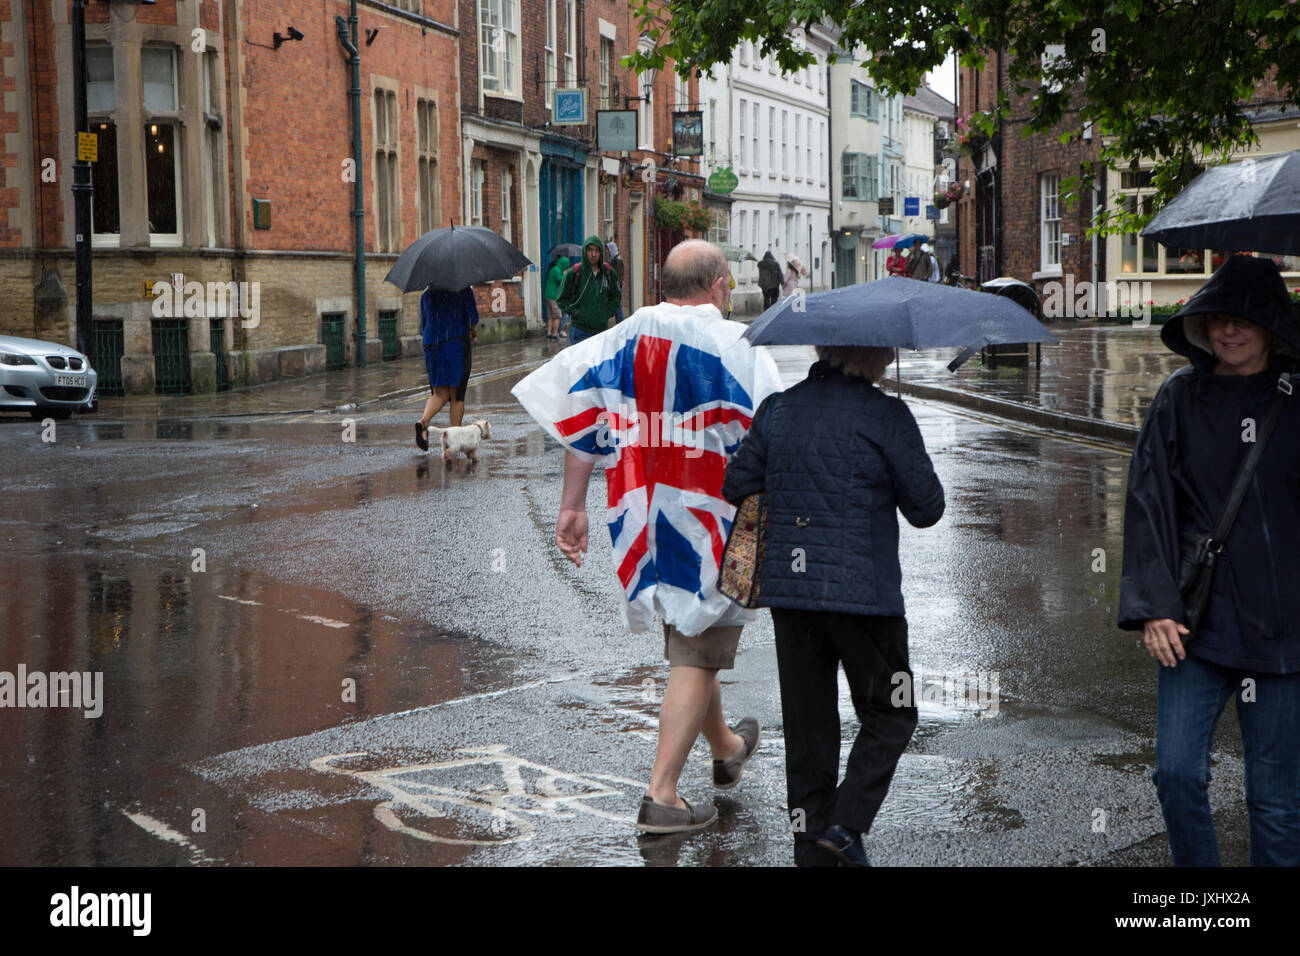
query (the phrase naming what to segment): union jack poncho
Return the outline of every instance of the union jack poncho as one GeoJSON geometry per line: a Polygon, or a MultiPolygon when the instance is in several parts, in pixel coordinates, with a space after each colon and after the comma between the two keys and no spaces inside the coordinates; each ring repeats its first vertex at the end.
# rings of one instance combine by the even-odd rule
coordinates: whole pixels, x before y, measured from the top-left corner
{"type": "Polygon", "coordinates": [[[738,448],[762,399],[782,386],[772,358],[741,339],[744,326],[724,319],[714,306],[660,305],[643,308],[615,327],[568,348],[517,384],[512,394],[548,434],[576,456],[604,465],[607,485],[608,519],[617,571],[626,596],[626,620],[630,631],[648,631],[656,612],[685,635],[694,635],[713,625],[740,624],[754,617],[716,590],[721,555],[736,510],[720,494],[727,461],[738,448]]]}

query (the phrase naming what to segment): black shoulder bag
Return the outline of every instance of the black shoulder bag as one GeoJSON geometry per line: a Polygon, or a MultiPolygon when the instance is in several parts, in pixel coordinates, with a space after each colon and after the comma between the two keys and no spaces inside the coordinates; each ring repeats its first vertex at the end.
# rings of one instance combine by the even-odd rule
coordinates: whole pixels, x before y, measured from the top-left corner
{"type": "Polygon", "coordinates": [[[1182,556],[1180,563],[1179,590],[1183,598],[1185,614],[1184,622],[1192,633],[1183,640],[1185,646],[1195,634],[1207,606],[1217,560],[1243,501],[1259,460],[1280,415],[1284,403],[1293,391],[1289,373],[1281,373],[1274,397],[1256,440],[1239,469],[1223,512],[1212,534],[1198,536],[1192,550],[1182,556]]]}

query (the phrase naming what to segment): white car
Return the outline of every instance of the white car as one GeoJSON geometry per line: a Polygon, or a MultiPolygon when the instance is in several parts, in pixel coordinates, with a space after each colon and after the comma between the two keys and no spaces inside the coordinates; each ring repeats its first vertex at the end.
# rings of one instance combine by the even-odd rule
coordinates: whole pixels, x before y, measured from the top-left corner
{"type": "Polygon", "coordinates": [[[68,346],[50,342],[0,334],[0,414],[17,411],[28,411],[33,418],[51,417],[57,419],[67,419],[74,411],[93,412],[97,407],[97,375],[84,354],[68,346]]]}

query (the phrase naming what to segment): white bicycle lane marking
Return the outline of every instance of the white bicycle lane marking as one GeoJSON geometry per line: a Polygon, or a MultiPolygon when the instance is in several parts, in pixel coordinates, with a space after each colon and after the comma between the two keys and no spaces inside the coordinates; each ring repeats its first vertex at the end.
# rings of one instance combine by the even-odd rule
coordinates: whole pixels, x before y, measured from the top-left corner
{"type": "Polygon", "coordinates": [[[353,770],[335,766],[336,761],[371,756],[365,751],[325,755],[310,761],[313,770],[352,777],[391,795],[373,809],[377,820],[396,832],[430,842],[469,846],[501,845],[532,839],[538,831],[534,819],[566,820],[580,813],[626,824],[628,816],[590,805],[588,801],[629,796],[616,786],[628,787],[635,793],[644,792],[645,783],[602,773],[571,773],[511,755],[502,744],[457,750],[463,757],[445,761],[373,770],[353,770]],[[397,816],[397,807],[405,807],[433,820],[453,818],[452,807],[486,816],[490,840],[445,836],[407,825],[397,816]],[[502,783],[473,788],[444,786],[420,778],[431,774],[473,767],[498,768],[502,783]],[[525,770],[532,778],[531,789],[525,778],[525,770]]]}

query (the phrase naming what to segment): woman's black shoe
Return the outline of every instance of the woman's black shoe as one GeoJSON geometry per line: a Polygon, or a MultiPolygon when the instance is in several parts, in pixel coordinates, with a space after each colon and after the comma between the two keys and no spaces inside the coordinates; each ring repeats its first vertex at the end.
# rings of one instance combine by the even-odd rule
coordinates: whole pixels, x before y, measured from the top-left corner
{"type": "Polygon", "coordinates": [[[429,447],[427,440],[427,433],[422,423],[416,421],[415,425],[416,435],[416,444],[422,450],[427,451],[429,447]]]}

